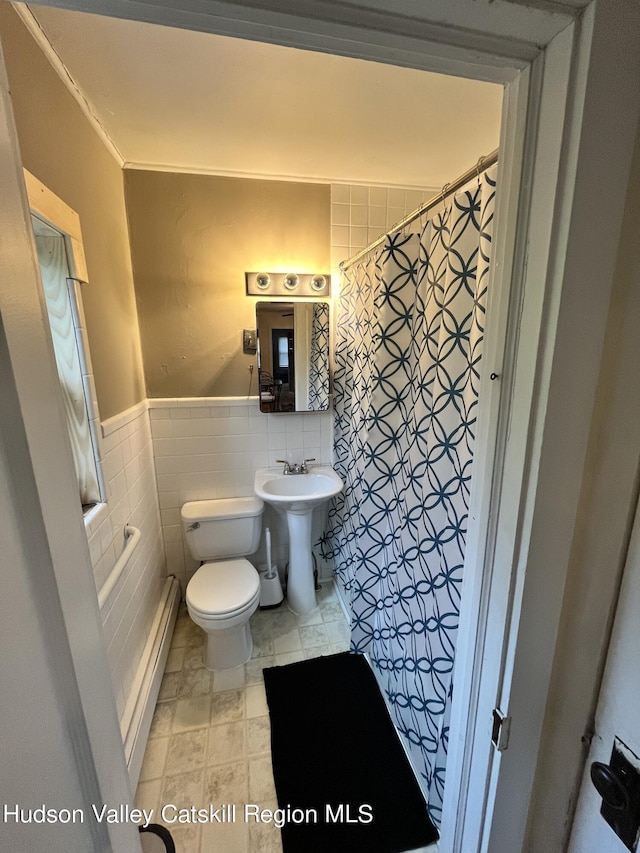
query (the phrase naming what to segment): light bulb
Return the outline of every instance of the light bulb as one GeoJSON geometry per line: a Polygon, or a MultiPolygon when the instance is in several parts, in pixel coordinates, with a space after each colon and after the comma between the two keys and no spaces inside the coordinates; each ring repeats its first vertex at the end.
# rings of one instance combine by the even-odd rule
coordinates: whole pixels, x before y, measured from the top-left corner
{"type": "Polygon", "coordinates": [[[285,275],[283,282],[284,287],[288,290],[294,290],[298,286],[299,282],[299,275],[292,273],[285,275]]]}

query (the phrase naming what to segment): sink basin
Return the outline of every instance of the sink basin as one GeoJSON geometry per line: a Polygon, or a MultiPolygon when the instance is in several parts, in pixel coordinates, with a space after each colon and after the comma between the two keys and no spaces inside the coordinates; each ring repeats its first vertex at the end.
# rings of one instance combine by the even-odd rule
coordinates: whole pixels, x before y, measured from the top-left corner
{"type": "Polygon", "coordinates": [[[340,492],[343,486],[342,479],[328,466],[319,466],[306,474],[299,474],[283,475],[280,469],[260,469],[256,472],[255,483],[255,493],[263,500],[284,511],[304,512],[329,499],[340,492]]]}
{"type": "Polygon", "coordinates": [[[314,466],[309,473],[284,475],[281,469],[258,469],[255,476],[254,491],[258,497],[286,515],[289,535],[289,566],[287,586],[288,607],[296,614],[305,616],[316,607],[315,585],[311,549],[311,522],[313,510],[318,506],[340,492],[344,483],[330,466],[314,466]]]}

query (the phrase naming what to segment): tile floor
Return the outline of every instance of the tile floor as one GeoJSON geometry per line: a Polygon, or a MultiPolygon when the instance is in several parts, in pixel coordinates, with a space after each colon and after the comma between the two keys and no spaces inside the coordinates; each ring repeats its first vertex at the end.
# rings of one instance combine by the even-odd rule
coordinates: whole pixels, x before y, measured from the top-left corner
{"type": "Polygon", "coordinates": [[[252,659],[243,667],[212,674],[203,667],[204,633],[191,622],[182,603],[152,723],[136,795],[136,807],[154,810],[154,822],[162,822],[159,809],[166,804],[174,804],[179,810],[235,803],[238,808],[235,822],[169,825],[179,853],[280,853],[280,831],[270,823],[245,823],[240,812],[244,803],[255,803],[266,809],[276,808],[270,753],[270,728],[262,674],[263,668],[347,650],[349,630],[332,584],[324,584],[318,595],[318,608],[305,618],[298,618],[283,605],[275,610],[259,611],[250,619],[254,644],[252,659]]]}

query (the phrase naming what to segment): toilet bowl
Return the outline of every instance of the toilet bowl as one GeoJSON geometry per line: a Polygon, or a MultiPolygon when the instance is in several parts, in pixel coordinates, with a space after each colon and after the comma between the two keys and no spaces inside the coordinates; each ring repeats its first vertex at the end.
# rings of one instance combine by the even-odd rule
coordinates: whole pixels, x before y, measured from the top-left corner
{"type": "Polygon", "coordinates": [[[256,497],[244,498],[189,502],[182,507],[181,513],[186,542],[193,557],[203,561],[187,585],[186,596],[187,609],[191,620],[206,632],[205,666],[212,671],[241,666],[251,658],[252,642],[249,621],[259,604],[260,594],[260,581],[258,571],[244,556],[256,552],[260,540],[263,503],[256,497]]]}

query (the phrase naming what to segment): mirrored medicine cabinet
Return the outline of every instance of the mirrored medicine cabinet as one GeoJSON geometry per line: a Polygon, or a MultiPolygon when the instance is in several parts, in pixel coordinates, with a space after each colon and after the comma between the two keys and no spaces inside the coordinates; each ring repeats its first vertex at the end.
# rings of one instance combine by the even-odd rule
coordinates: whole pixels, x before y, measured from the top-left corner
{"type": "Polygon", "coordinates": [[[260,410],[264,412],[302,412],[327,411],[329,407],[329,304],[325,302],[301,302],[259,302],[256,306],[257,330],[257,349],[260,410]]]}

